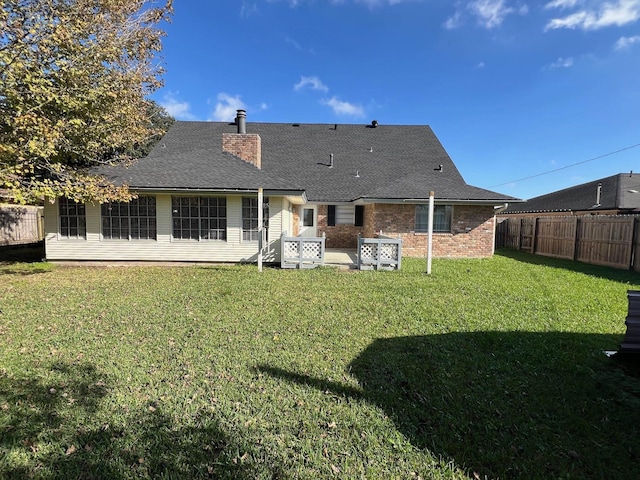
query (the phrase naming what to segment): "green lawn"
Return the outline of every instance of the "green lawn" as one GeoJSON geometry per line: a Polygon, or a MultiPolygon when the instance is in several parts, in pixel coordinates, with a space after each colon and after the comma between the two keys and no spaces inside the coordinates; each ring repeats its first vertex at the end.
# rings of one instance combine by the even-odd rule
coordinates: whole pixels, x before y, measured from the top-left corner
{"type": "Polygon", "coordinates": [[[326,268],[310,271],[267,269],[260,274],[254,266],[192,267],[64,267],[38,263],[6,263],[0,266],[0,478],[220,478],[237,479],[376,478],[635,479],[640,469],[640,371],[637,366],[607,358],[602,351],[616,349],[624,334],[628,289],[640,289],[640,274],[557,261],[507,251],[485,260],[434,260],[432,276],[424,275],[425,260],[404,260],[401,272],[352,272],[326,268]]]}

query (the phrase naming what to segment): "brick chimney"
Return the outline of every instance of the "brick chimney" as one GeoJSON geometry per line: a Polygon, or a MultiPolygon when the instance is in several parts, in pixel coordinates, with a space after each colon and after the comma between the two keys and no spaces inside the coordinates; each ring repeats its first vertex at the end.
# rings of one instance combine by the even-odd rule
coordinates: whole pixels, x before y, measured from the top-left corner
{"type": "Polygon", "coordinates": [[[261,139],[259,135],[246,133],[246,110],[238,110],[235,122],[238,130],[237,133],[223,133],[222,140],[222,147],[223,151],[239,157],[244,161],[253,165],[260,169],[261,167],[261,139]]]}

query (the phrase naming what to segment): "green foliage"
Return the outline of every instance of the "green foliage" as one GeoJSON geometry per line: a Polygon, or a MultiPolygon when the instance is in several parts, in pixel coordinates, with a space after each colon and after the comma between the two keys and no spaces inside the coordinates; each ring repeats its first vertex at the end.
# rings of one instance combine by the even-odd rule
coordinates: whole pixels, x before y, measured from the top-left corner
{"type": "Polygon", "coordinates": [[[70,267],[17,264],[0,265],[0,478],[285,478],[460,479],[635,478],[640,456],[636,429],[640,421],[640,385],[637,366],[612,361],[601,352],[616,348],[624,332],[628,289],[640,289],[639,274],[509,253],[482,260],[434,260],[432,276],[424,275],[425,261],[405,259],[399,272],[358,272],[327,269],[300,271],[266,269],[260,274],[254,266],[190,267],[70,267]]]}
{"type": "Polygon", "coordinates": [[[162,31],[157,25],[171,14],[171,0],[161,7],[154,7],[149,0],[5,0],[0,15],[0,188],[5,188],[19,202],[63,195],[78,201],[95,200],[104,201],[130,198],[126,187],[117,187],[90,173],[89,169],[98,164],[126,160],[136,146],[144,145],[158,133],[148,116],[156,107],[144,98],[160,86],[162,70],[156,57],[161,48],[162,31]]]}
{"type": "Polygon", "coordinates": [[[175,121],[173,117],[169,115],[167,111],[155,101],[152,100],[147,103],[147,118],[150,135],[141,142],[135,144],[127,150],[122,153],[128,157],[136,159],[146,157],[155,145],[168,130],[175,121]]]}

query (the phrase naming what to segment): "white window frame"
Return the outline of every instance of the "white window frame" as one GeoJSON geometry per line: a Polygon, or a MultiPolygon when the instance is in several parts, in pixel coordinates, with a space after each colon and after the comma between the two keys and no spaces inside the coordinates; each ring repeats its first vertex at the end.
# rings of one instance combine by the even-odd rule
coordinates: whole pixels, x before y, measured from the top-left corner
{"type": "Polygon", "coordinates": [[[101,238],[105,240],[152,241],[157,241],[157,200],[155,196],[151,195],[144,195],[127,202],[121,202],[105,203],[101,205],[101,238]],[[139,211],[144,208],[147,213],[142,216],[139,211]],[[114,209],[118,209],[118,215],[111,215],[114,209]],[[114,238],[113,231],[120,231],[119,235],[114,238]],[[144,236],[139,235],[141,231],[146,231],[148,235],[144,236]],[[121,234],[126,225],[126,237],[121,234]],[[113,221],[118,221],[119,225],[114,228],[113,221]],[[137,230],[138,235],[132,235],[132,230],[137,230]],[[145,199],[145,204],[141,205],[139,201],[145,199]],[[143,223],[146,224],[146,230],[142,228],[143,223]],[[110,232],[105,236],[105,231],[110,232]]]}
{"type": "Polygon", "coordinates": [[[171,196],[172,222],[172,239],[178,241],[227,241],[227,201],[226,197],[191,196],[171,196]],[[215,222],[218,227],[211,229],[211,222],[215,222]],[[211,200],[216,200],[216,205],[211,206],[211,200]],[[189,228],[184,228],[185,222],[189,222],[189,228]],[[179,222],[180,227],[176,230],[176,222],[179,222]],[[216,215],[214,216],[210,215],[213,210],[216,215]],[[185,200],[189,200],[188,205],[185,205],[185,200]],[[184,232],[189,232],[187,236],[184,236],[184,232]],[[175,235],[178,230],[181,235],[175,235]],[[211,232],[214,232],[213,238],[211,238],[211,232]],[[177,201],[180,205],[175,205],[177,201]],[[208,221],[208,228],[202,228],[206,227],[208,221]]]}
{"type": "MultiPolygon", "coordinates": [[[[258,242],[259,237],[258,220],[258,197],[242,197],[242,203],[241,207],[242,211],[242,234],[241,236],[242,242],[258,242]],[[245,204],[249,202],[249,206],[245,204]]],[[[269,197],[263,197],[263,225],[266,230],[266,240],[268,243],[269,215],[269,197]]]]}
{"type": "Polygon", "coordinates": [[[86,240],[86,208],[84,203],[76,202],[65,197],[58,198],[59,234],[60,238],[74,240],[72,239],[86,240]],[[76,232],[75,236],[70,234],[74,228],[76,232]]]}

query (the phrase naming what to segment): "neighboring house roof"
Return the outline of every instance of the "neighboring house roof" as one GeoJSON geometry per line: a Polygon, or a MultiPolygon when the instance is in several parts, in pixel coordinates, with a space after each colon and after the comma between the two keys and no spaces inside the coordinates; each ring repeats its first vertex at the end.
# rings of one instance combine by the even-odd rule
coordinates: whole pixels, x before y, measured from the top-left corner
{"type": "Polygon", "coordinates": [[[112,181],[128,183],[132,188],[227,190],[231,189],[304,190],[310,202],[348,202],[370,199],[427,199],[430,191],[434,191],[436,199],[441,200],[495,204],[520,201],[512,197],[467,185],[449,156],[428,126],[416,126],[320,124],[246,123],[247,134],[257,134],[261,137],[262,169],[257,168],[222,150],[222,133],[238,133],[235,123],[177,121],[146,158],[141,159],[126,170],[120,168],[104,171],[112,181]],[[333,154],[333,167],[329,166],[333,154]]]}
{"type": "Polygon", "coordinates": [[[506,214],[527,213],[574,212],[590,211],[594,212],[616,210],[620,212],[626,212],[633,213],[640,212],[640,174],[625,173],[615,175],[529,199],[524,203],[510,206],[502,213],[506,214]]]}

